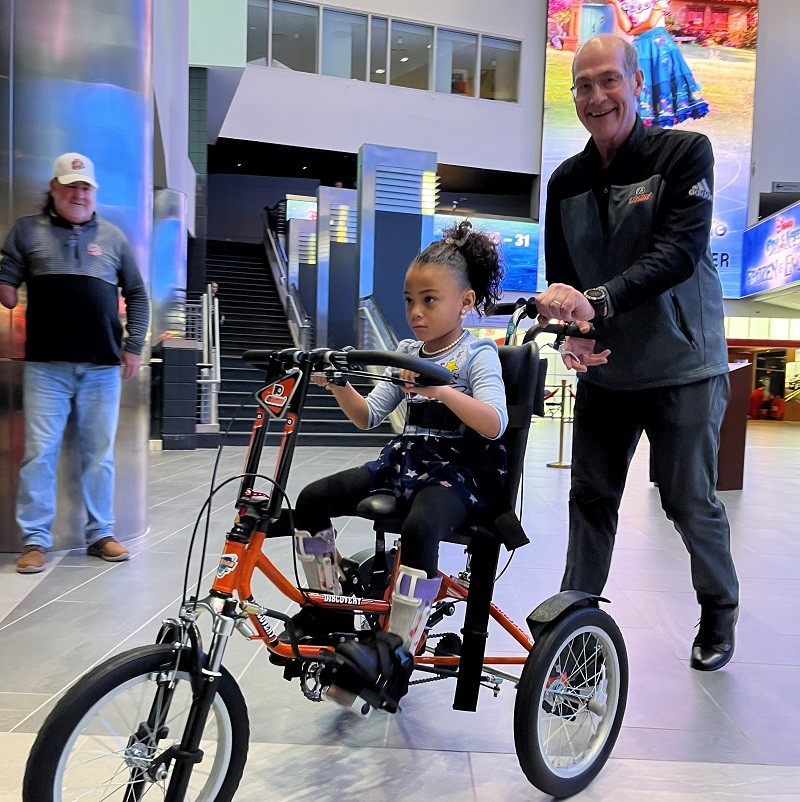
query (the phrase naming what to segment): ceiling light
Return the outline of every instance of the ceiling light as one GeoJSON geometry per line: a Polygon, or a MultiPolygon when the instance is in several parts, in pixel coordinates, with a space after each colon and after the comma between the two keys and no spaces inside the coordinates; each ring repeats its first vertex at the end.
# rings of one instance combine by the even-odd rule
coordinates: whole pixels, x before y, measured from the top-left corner
{"type": "Polygon", "coordinates": [[[379,68],[375,70],[375,74],[383,74],[385,73],[385,69],[381,68],[379,68]]]}
{"type": "Polygon", "coordinates": [[[409,61],[409,57],[407,56],[403,56],[405,57],[400,58],[400,62],[404,63],[409,61]]]}

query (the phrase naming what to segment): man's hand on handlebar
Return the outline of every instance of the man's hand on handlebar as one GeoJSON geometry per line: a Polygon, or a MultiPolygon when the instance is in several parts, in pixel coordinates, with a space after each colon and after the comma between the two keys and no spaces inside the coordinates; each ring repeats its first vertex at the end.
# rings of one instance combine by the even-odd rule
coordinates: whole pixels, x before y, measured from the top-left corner
{"type": "Polygon", "coordinates": [[[595,316],[595,312],[591,304],[580,291],[566,284],[553,283],[543,292],[536,297],[536,306],[539,313],[539,322],[543,325],[553,319],[576,323],[590,320],[595,316]]]}
{"type": "MultiPolygon", "coordinates": [[[[545,291],[536,297],[536,306],[539,313],[538,323],[544,327],[554,318],[561,323],[571,323],[584,333],[589,332],[592,328],[591,320],[595,315],[594,308],[580,291],[566,284],[553,283],[545,291]]],[[[609,348],[595,354],[596,340],[576,337],[567,337],[558,349],[561,354],[564,365],[568,368],[580,373],[586,373],[589,367],[606,364],[611,353],[609,348]]]]}
{"type": "MultiPolygon", "coordinates": [[[[594,354],[595,340],[573,337],[569,337],[563,342],[563,347],[559,349],[564,365],[568,368],[584,374],[590,367],[607,363],[611,350],[607,349],[594,354]]],[[[588,331],[591,325],[587,322],[583,321],[578,324],[582,331],[588,331]]]]}

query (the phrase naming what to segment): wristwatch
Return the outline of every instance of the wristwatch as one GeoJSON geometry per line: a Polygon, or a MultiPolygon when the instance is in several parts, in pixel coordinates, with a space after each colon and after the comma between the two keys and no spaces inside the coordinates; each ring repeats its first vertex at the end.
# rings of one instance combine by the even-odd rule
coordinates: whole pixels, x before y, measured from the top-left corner
{"type": "Polygon", "coordinates": [[[587,290],[583,293],[584,297],[589,301],[595,312],[594,320],[602,320],[608,315],[608,296],[605,287],[600,287],[592,288],[587,290]]]}

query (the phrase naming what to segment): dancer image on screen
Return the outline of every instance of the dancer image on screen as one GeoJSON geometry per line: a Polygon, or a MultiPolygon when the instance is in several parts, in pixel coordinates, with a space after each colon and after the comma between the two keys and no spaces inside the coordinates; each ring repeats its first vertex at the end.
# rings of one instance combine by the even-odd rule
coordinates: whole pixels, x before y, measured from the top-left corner
{"type": "Polygon", "coordinates": [[[701,88],[675,42],[665,26],[665,12],[668,8],[668,0],[609,0],[615,11],[617,25],[629,37],[639,56],[639,66],[644,76],[644,84],[638,99],[639,114],[645,125],[665,127],[671,127],[687,120],[701,118],[709,113],[709,105],[701,94],[701,88]]]}

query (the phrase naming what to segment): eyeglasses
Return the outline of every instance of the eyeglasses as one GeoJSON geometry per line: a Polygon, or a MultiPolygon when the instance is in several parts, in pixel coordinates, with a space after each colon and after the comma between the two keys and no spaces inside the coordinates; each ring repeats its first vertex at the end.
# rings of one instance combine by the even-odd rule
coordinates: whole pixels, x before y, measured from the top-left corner
{"type": "Polygon", "coordinates": [[[599,86],[604,93],[608,93],[617,89],[623,84],[624,80],[630,77],[634,73],[628,73],[622,74],[615,72],[611,72],[602,75],[595,79],[579,79],[570,89],[574,99],[590,97],[593,94],[595,85],[599,86]]]}

